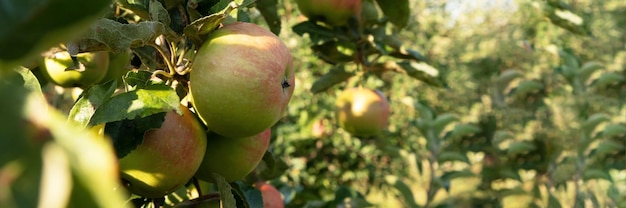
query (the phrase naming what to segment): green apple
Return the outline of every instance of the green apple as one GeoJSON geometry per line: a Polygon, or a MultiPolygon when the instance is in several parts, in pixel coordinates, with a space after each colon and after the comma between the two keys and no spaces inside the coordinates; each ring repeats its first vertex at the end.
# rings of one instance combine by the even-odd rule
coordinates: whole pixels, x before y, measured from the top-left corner
{"type": "Polygon", "coordinates": [[[384,95],[379,91],[363,88],[350,88],[341,93],[341,94],[336,101],[336,117],[341,128],[353,135],[358,136],[373,136],[378,134],[387,127],[390,111],[390,106],[384,95]]]}
{"type": "Polygon", "coordinates": [[[318,20],[337,26],[345,25],[350,18],[356,17],[360,14],[361,4],[361,0],[296,0],[299,9],[302,14],[310,19],[314,20],[318,20]]]}
{"type": "Polygon", "coordinates": [[[206,153],[200,167],[195,175],[198,179],[210,182],[214,182],[212,173],[216,173],[224,177],[226,181],[230,182],[242,179],[254,170],[263,157],[269,146],[271,134],[271,130],[269,129],[257,135],[243,138],[230,138],[214,134],[210,134],[207,139],[207,144],[206,153]]]}
{"type": "Polygon", "coordinates": [[[173,111],[166,114],[164,121],[159,129],[150,130],[145,133],[143,143],[124,157],[119,160],[119,165],[122,179],[127,183],[127,189],[132,193],[149,198],[154,198],[161,197],[178,189],[191,179],[198,168],[205,153],[206,145],[206,133],[198,121],[186,107],[181,106],[184,113],[180,115],[173,111]]]}
{"type": "Polygon", "coordinates": [[[97,83],[105,77],[109,66],[109,55],[107,51],[103,51],[80,53],[77,55],[77,59],[80,64],[84,66],[84,69],[71,69],[80,66],[75,66],[68,52],[63,51],[55,53],[50,57],[45,57],[42,64],[40,66],[42,71],[46,77],[48,77],[51,82],[62,87],[78,87],[85,88],[97,83]]]}
{"type": "Polygon", "coordinates": [[[213,32],[199,49],[191,66],[190,79],[190,92],[193,104],[199,116],[210,130],[226,137],[241,138],[257,135],[277,123],[284,113],[294,90],[294,83],[293,60],[289,50],[281,40],[268,30],[255,24],[239,22],[222,27],[213,32]]]}
{"type": "Polygon", "coordinates": [[[266,208],[284,208],[284,202],[281,194],[275,187],[270,184],[266,183],[263,181],[259,181],[255,183],[255,187],[259,190],[261,191],[263,199],[263,207],[266,208]]]}
{"type": "Polygon", "coordinates": [[[120,53],[115,53],[109,52],[109,64],[107,72],[103,78],[99,83],[103,83],[115,79],[118,81],[118,85],[122,83],[122,78],[131,68],[130,62],[132,57],[132,52],[130,50],[120,53]]]}

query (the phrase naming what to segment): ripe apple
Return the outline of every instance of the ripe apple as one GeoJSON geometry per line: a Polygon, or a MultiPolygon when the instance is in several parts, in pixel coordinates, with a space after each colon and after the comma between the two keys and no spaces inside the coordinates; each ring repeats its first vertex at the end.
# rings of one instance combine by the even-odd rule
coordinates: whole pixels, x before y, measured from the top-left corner
{"type": "Polygon", "coordinates": [[[242,179],[254,170],[263,157],[270,143],[271,129],[268,129],[258,135],[242,138],[230,138],[214,134],[209,134],[207,141],[206,153],[200,167],[195,175],[198,179],[210,182],[214,182],[212,173],[217,173],[224,177],[226,181],[230,182],[242,179]]]}
{"type": "Polygon", "coordinates": [[[107,51],[89,52],[77,54],[78,61],[84,66],[84,70],[80,69],[67,69],[74,66],[73,62],[68,52],[63,51],[63,52],[54,53],[52,57],[48,57],[44,58],[44,62],[40,66],[42,71],[49,80],[55,84],[64,87],[77,87],[86,88],[102,80],[106,74],[109,66],[109,55],[107,51]]]}
{"type": "Polygon", "coordinates": [[[361,0],[295,0],[301,13],[310,19],[322,21],[330,24],[335,26],[339,26],[347,24],[348,20],[353,17],[357,17],[360,13],[361,5],[361,0]]]}
{"type": "Polygon", "coordinates": [[[239,22],[225,26],[213,32],[207,40],[199,49],[192,64],[192,70],[190,74],[190,92],[193,104],[199,116],[210,130],[226,137],[235,138],[249,137],[260,133],[277,123],[285,111],[294,89],[294,82],[293,61],[289,50],[283,42],[271,32],[260,26],[250,23],[239,22]]]}
{"type": "Polygon", "coordinates": [[[362,88],[351,88],[344,91],[338,98],[336,102],[336,115],[340,127],[355,136],[373,136],[386,129],[390,112],[390,106],[384,95],[378,91],[362,88]]]}
{"type": "Polygon", "coordinates": [[[281,193],[273,186],[262,181],[259,181],[255,183],[255,187],[259,190],[261,191],[263,199],[263,207],[266,208],[284,208],[284,204],[281,193]]]}
{"type": "Polygon", "coordinates": [[[164,121],[159,129],[150,130],[145,133],[143,143],[124,157],[119,160],[119,163],[122,179],[128,182],[127,189],[132,193],[149,198],[155,198],[163,196],[172,192],[182,186],[191,179],[201,163],[206,147],[206,133],[198,121],[186,107],[181,106],[183,112],[182,116],[173,111],[166,114],[164,121]]]}

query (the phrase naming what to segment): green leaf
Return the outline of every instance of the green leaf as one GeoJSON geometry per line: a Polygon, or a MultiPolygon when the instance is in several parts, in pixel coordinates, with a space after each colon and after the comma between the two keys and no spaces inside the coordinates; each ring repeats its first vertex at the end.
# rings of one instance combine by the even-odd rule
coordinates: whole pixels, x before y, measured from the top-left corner
{"type": "Polygon", "coordinates": [[[130,48],[138,48],[152,44],[157,37],[164,34],[168,35],[168,31],[163,23],[152,21],[146,21],[135,24],[125,24],[112,20],[103,18],[95,22],[91,27],[87,29],[85,33],[72,43],[77,45],[80,52],[107,50],[116,53],[124,53],[130,48]]]}
{"type": "Polygon", "coordinates": [[[117,84],[117,80],[111,80],[111,81],[98,85],[93,86],[83,92],[80,97],[72,107],[69,113],[68,119],[69,119],[81,126],[85,128],[88,124],[89,120],[94,113],[97,107],[101,105],[111,97],[115,91],[117,84]]]}
{"type": "Polygon", "coordinates": [[[439,153],[437,156],[437,160],[440,164],[446,162],[460,161],[465,163],[470,164],[469,157],[468,159],[467,155],[461,152],[457,152],[446,151],[439,153]]]}
{"type": "Polygon", "coordinates": [[[562,207],[558,199],[552,194],[550,194],[549,197],[548,202],[548,206],[546,207],[555,208],[560,208],[562,207]]]}
{"type": "Polygon", "coordinates": [[[351,77],[355,75],[353,72],[346,71],[345,67],[342,65],[336,65],[330,69],[330,71],[319,78],[314,82],[311,88],[311,92],[316,93],[322,92],[323,91],[335,85],[336,84],[343,82],[347,80],[351,77]]]}
{"type": "Polygon", "coordinates": [[[151,17],[150,20],[162,23],[166,26],[168,26],[171,24],[171,20],[167,10],[165,8],[163,4],[158,1],[151,0],[149,3],[149,12],[151,17]]]}
{"type": "Polygon", "coordinates": [[[511,143],[507,149],[507,153],[510,155],[514,155],[527,153],[531,151],[536,149],[537,147],[531,143],[527,142],[513,142],[515,143],[511,143]]]}
{"type": "Polygon", "coordinates": [[[404,62],[399,62],[398,64],[402,70],[410,76],[414,78],[432,86],[441,87],[446,87],[447,85],[443,80],[443,79],[440,75],[440,71],[430,65],[424,63],[410,62],[406,61],[404,62]]]}
{"type": "Polygon", "coordinates": [[[504,87],[509,85],[510,82],[516,78],[523,77],[523,73],[518,70],[513,69],[509,69],[504,71],[496,78],[496,82],[499,84],[504,87]]]}
{"type": "Polygon", "coordinates": [[[183,114],[180,109],[179,98],[174,90],[168,86],[162,85],[151,85],[144,89],[140,89],[119,94],[104,103],[98,108],[96,110],[89,122],[89,125],[93,126],[98,124],[124,120],[132,120],[136,118],[146,117],[153,114],[175,110],[180,114],[183,114]]]}
{"type": "Polygon", "coordinates": [[[511,96],[516,96],[521,97],[519,96],[524,96],[530,93],[535,93],[539,91],[544,88],[543,84],[537,81],[533,80],[529,80],[521,82],[507,94],[511,96]]]}
{"type": "Polygon", "coordinates": [[[593,154],[600,155],[604,155],[613,153],[617,153],[622,150],[624,150],[624,145],[616,142],[612,140],[606,140],[597,145],[599,146],[597,146],[593,151],[593,154]]]}
{"type": "Polygon", "coordinates": [[[545,16],[549,18],[552,23],[575,34],[585,36],[591,36],[591,32],[588,28],[583,18],[567,9],[556,7],[556,8],[549,5],[546,5],[543,10],[545,16]]]}
{"type": "Polygon", "coordinates": [[[59,43],[75,38],[85,31],[91,24],[103,15],[112,2],[111,0],[76,1],[77,0],[3,0],[0,9],[0,39],[0,48],[12,50],[0,50],[0,60],[16,61],[25,57],[35,55],[59,43]]]}
{"type": "Polygon", "coordinates": [[[586,135],[590,135],[599,124],[610,121],[610,118],[605,114],[601,113],[597,113],[592,115],[584,122],[583,121],[582,128],[586,135]]]}
{"type": "Polygon", "coordinates": [[[404,27],[408,24],[409,16],[410,18],[410,13],[409,0],[376,0],[376,2],[390,22],[400,28],[404,27]]]}
{"type": "Polygon", "coordinates": [[[607,138],[618,137],[626,135],[626,127],[622,124],[610,124],[606,126],[605,126],[601,134],[602,137],[607,138]]]}
{"type": "Polygon", "coordinates": [[[152,73],[151,71],[139,70],[137,71],[130,71],[124,76],[124,80],[127,84],[135,89],[142,89],[154,84],[151,82],[152,73]]]}
{"type": "Polygon", "coordinates": [[[608,72],[601,74],[599,78],[596,79],[591,82],[590,86],[597,87],[607,87],[610,85],[622,82],[625,80],[623,76],[622,75],[611,72],[608,72]]]}
{"type": "Polygon", "coordinates": [[[306,21],[297,24],[291,28],[294,32],[300,36],[302,36],[305,34],[309,34],[309,38],[313,44],[323,43],[328,41],[333,40],[337,37],[334,31],[326,27],[316,24],[315,21],[306,21]]]}
{"type": "Polygon", "coordinates": [[[354,61],[353,57],[342,52],[338,50],[339,44],[338,42],[334,41],[329,41],[319,45],[315,45],[311,46],[311,48],[317,57],[318,57],[326,62],[335,65],[333,64],[344,63],[354,61]]]}
{"type": "Polygon", "coordinates": [[[559,49],[558,53],[562,64],[576,70],[578,70],[580,66],[580,62],[578,58],[569,50],[559,49]]]}
{"type": "Polygon", "coordinates": [[[257,170],[259,170],[259,174],[258,177],[264,180],[270,180],[281,176],[289,169],[289,165],[280,157],[276,157],[273,153],[268,150],[264,155],[261,163],[258,165],[257,170]]]}
{"type": "Polygon", "coordinates": [[[463,170],[459,171],[448,171],[444,172],[440,178],[444,181],[450,181],[457,178],[461,178],[472,177],[476,176],[476,174],[469,170],[463,170]]]}
{"type": "Polygon", "coordinates": [[[409,207],[418,207],[410,187],[405,183],[398,179],[396,176],[388,175],[389,176],[385,176],[385,181],[389,184],[390,184],[399,191],[405,204],[409,207]]]}
{"type": "Polygon", "coordinates": [[[410,60],[414,60],[420,62],[427,62],[428,60],[427,58],[417,51],[409,49],[405,49],[402,47],[401,47],[397,50],[393,51],[388,54],[391,56],[397,58],[410,60]]]}
{"type": "Polygon", "coordinates": [[[213,173],[213,178],[218,188],[220,195],[221,206],[224,207],[236,207],[236,202],[234,197],[231,191],[232,189],[231,185],[227,182],[226,182],[225,178],[220,175],[216,173],[213,173]]]}
{"type": "Polygon", "coordinates": [[[144,135],[148,130],[160,128],[165,118],[166,112],[162,112],[130,120],[126,119],[119,121],[110,122],[105,125],[104,132],[106,135],[110,136],[115,149],[117,158],[122,158],[124,157],[142,143],[143,143],[144,135]]]}
{"type": "Polygon", "coordinates": [[[262,193],[259,189],[255,188],[252,186],[244,184],[241,180],[231,184],[233,186],[233,190],[240,196],[238,197],[242,199],[241,202],[246,205],[246,207],[254,208],[263,207],[263,200],[262,193]]]}
{"type": "Polygon", "coordinates": [[[278,10],[277,6],[278,2],[277,0],[257,0],[255,8],[256,7],[264,18],[270,29],[274,34],[279,35],[281,28],[281,20],[278,14],[278,10]]]}
{"type": "MultiPolygon", "coordinates": [[[[202,17],[193,21],[192,23],[185,27],[183,33],[195,44],[199,46],[203,44],[205,38],[204,37],[216,29],[228,15],[233,9],[234,11],[236,5],[230,4],[226,4],[230,6],[225,7],[219,12],[212,12],[210,15],[202,17]]],[[[220,4],[219,4],[214,6],[215,7],[222,8],[220,4]]],[[[229,3],[231,1],[219,1],[221,2],[225,2],[229,3]]]]}
{"type": "Polygon", "coordinates": [[[611,175],[607,172],[609,171],[598,169],[587,169],[583,171],[583,180],[586,181],[596,179],[604,179],[610,181],[608,182],[612,182],[612,180],[611,175]]]}
{"type": "Polygon", "coordinates": [[[450,113],[446,113],[444,114],[438,115],[437,117],[432,124],[436,134],[439,135],[444,128],[451,123],[455,121],[458,121],[458,117],[454,114],[450,113]]]}
{"type": "Polygon", "coordinates": [[[446,134],[445,138],[455,138],[463,136],[467,136],[475,134],[480,132],[481,130],[478,126],[471,124],[458,124],[457,126],[456,124],[452,131],[447,134],[446,134]]]}
{"type": "Polygon", "coordinates": [[[604,67],[603,65],[599,63],[594,61],[590,61],[583,64],[579,69],[579,73],[578,73],[581,78],[581,80],[586,81],[590,78],[591,74],[600,69],[603,69],[604,67]]]}

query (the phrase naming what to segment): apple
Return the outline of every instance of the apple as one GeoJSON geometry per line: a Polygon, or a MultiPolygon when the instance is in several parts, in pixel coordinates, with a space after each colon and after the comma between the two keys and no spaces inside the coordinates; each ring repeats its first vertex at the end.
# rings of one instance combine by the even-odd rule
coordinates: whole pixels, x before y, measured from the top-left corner
{"type": "Polygon", "coordinates": [[[102,51],[81,53],[77,54],[77,58],[81,65],[84,65],[84,69],[69,69],[71,68],[80,66],[75,66],[68,52],[63,51],[55,53],[50,57],[45,57],[42,64],[40,66],[44,76],[48,77],[51,82],[62,87],[78,87],[85,88],[97,83],[105,77],[109,66],[109,55],[107,51],[102,51]]]}
{"type": "Polygon", "coordinates": [[[173,111],[167,113],[164,121],[159,129],[150,130],[145,133],[143,143],[124,157],[119,160],[119,165],[121,173],[121,178],[127,182],[127,189],[132,193],[149,198],[154,198],[161,197],[178,189],[191,179],[199,167],[205,153],[207,141],[205,132],[199,122],[186,107],[181,106],[184,115],[180,115],[173,111]]]}
{"type": "Polygon", "coordinates": [[[341,93],[341,94],[336,101],[336,117],[338,120],[339,126],[351,134],[357,136],[372,136],[376,135],[387,128],[388,120],[390,112],[390,107],[388,102],[385,97],[380,91],[363,88],[350,88],[341,93]]]}
{"type": "Polygon", "coordinates": [[[270,143],[271,129],[268,129],[258,135],[242,138],[230,138],[215,134],[209,134],[207,141],[206,153],[198,170],[195,175],[198,179],[210,182],[214,182],[212,173],[216,173],[224,177],[226,181],[231,182],[242,179],[252,172],[262,159],[270,143]]]}
{"type": "Polygon", "coordinates": [[[123,52],[119,53],[115,53],[109,52],[109,64],[107,72],[103,78],[99,83],[103,83],[115,79],[118,81],[118,85],[121,85],[122,81],[122,78],[131,68],[130,62],[132,57],[132,52],[130,50],[123,52]]]}
{"type": "Polygon", "coordinates": [[[262,181],[259,181],[255,183],[255,187],[259,190],[261,191],[263,199],[263,207],[266,208],[284,208],[284,204],[281,193],[273,186],[270,184],[266,183],[262,181]]]}
{"type": "Polygon", "coordinates": [[[198,115],[210,130],[226,137],[235,138],[249,137],[260,133],[277,123],[284,113],[294,90],[294,77],[293,60],[289,50],[281,40],[268,30],[255,24],[239,22],[224,26],[213,32],[199,49],[192,63],[190,75],[190,89],[191,99],[198,115]]]}
{"type": "Polygon", "coordinates": [[[349,19],[353,17],[357,17],[360,13],[361,5],[361,0],[296,0],[299,9],[302,14],[310,19],[315,20],[319,20],[330,24],[336,26],[341,26],[347,24],[349,19]]]}

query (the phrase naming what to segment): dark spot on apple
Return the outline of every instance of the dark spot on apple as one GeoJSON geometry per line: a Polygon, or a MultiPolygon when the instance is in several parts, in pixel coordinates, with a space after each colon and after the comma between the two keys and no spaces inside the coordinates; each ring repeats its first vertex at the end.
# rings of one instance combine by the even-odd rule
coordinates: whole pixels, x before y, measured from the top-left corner
{"type": "Polygon", "coordinates": [[[291,86],[287,80],[283,80],[283,82],[281,84],[282,88],[287,88],[291,86]]]}

